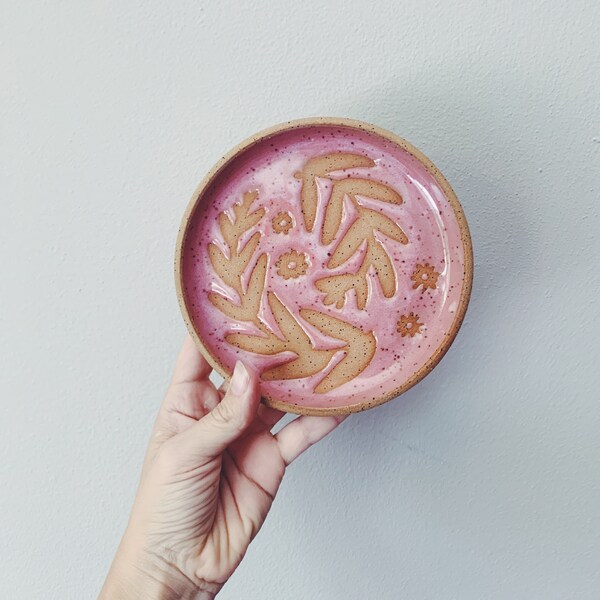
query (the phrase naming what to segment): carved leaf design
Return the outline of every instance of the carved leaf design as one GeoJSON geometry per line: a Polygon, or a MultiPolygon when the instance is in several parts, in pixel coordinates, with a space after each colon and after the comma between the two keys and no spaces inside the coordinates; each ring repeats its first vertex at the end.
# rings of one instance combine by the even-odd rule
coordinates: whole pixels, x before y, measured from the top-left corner
{"type": "Polygon", "coordinates": [[[261,220],[265,213],[265,209],[261,208],[249,213],[251,205],[257,196],[257,192],[247,192],[244,196],[242,204],[235,205],[234,209],[234,213],[236,217],[236,226],[238,226],[237,232],[242,233],[255,226],[261,220]]]}
{"type": "Polygon", "coordinates": [[[344,197],[352,190],[354,180],[347,179],[333,183],[332,191],[326,208],[322,228],[322,244],[329,245],[333,240],[338,231],[342,221],[343,211],[343,205],[344,197]]]}
{"type": "Polygon", "coordinates": [[[351,153],[337,152],[313,157],[307,161],[304,171],[309,171],[318,177],[322,177],[330,173],[351,168],[368,167],[373,167],[375,164],[373,160],[367,156],[351,153]]]}
{"type": "Polygon", "coordinates": [[[373,230],[377,230],[386,236],[394,240],[403,244],[408,244],[408,238],[400,227],[392,220],[384,214],[374,210],[362,207],[360,209],[362,220],[373,230]]]}
{"type": "Polygon", "coordinates": [[[239,294],[241,294],[241,280],[236,270],[229,267],[229,261],[216,244],[211,242],[208,247],[209,255],[213,268],[219,275],[225,284],[234,289],[239,294]]]}
{"type": "Polygon", "coordinates": [[[229,249],[229,258],[222,252],[217,245],[211,242],[207,247],[212,266],[223,282],[236,291],[239,298],[239,305],[229,299],[216,293],[209,293],[208,298],[211,303],[229,317],[236,320],[253,322],[263,331],[264,326],[258,318],[258,314],[266,277],[267,265],[267,254],[260,255],[249,277],[247,291],[242,290],[242,275],[249,264],[259,245],[261,234],[257,231],[250,237],[244,246],[240,249],[240,240],[242,236],[259,222],[265,212],[263,207],[250,213],[251,206],[257,196],[257,192],[246,192],[243,197],[242,202],[234,205],[233,211],[235,216],[234,222],[224,212],[219,215],[219,223],[223,237],[229,249]]]}
{"type": "Polygon", "coordinates": [[[349,178],[335,181],[326,210],[322,230],[322,241],[324,245],[330,244],[335,237],[341,224],[343,209],[343,200],[347,194],[356,204],[356,196],[358,195],[394,204],[401,204],[403,201],[401,196],[393,189],[375,180],[354,178],[349,178]]]}
{"type": "MultiPolygon", "coordinates": [[[[275,294],[269,291],[266,295],[268,306],[277,325],[277,331],[272,330],[259,316],[264,296],[268,259],[267,254],[260,254],[252,270],[245,290],[242,278],[260,244],[261,232],[255,231],[242,246],[244,235],[258,224],[265,214],[264,207],[251,211],[258,192],[247,192],[240,203],[234,205],[231,215],[224,212],[218,216],[221,232],[229,251],[228,255],[212,242],[208,244],[211,265],[224,282],[238,293],[239,303],[217,293],[209,293],[209,301],[226,315],[234,320],[254,323],[259,330],[257,334],[231,332],[225,336],[227,342],[243,350],[268,356],[283,355],[280,363],[267,369],[261,376],[265,381],[306,378],[326,370],[336,354],[343,351],[343,357],[315,387],[315,393],[326,393],[355,378],[369,365],[376,351],[376,340],[373,332],[364,333],[361,329],[345,321],[309,308],[300,308],[300,316],[294,316],[275,294]],[[302,318],[329,337],[344,343],[339,349],[318,350],[302,324],[302,318]]],[[[403,200],[399,193],[379,181],[351,177],[332,181],[332,191],[325,211],[321,238],[325,245],[332,243],[338,234],[343,218],[344,200],[347,196],[356,206],[357,217],[337,244],[327,264],[328,268],[334,269],[344,264],[365,245],[363,260],[357,272],[336,274],[317,281],[315,287],[325,294],[324,303],[343,308],[348,291],[355,289],[358,308],[364,309],[368,299],[368,273],[371,266],[379,280],[384,297],[392,297],[396,290],[396,279],[391,259],[382,243],[375,236],[376,231],[393,240],[406,244],[408,239],[400,227],[384,214],[364,207],[357,202],[357,195],[394,204],[401,204],[403,200]]],[[[295,176],[302,180],[301,205],[306,229],[310,232],[314,229],[318,204],[317,178],[344,169],[375,166],[374,161],[362,155],[347,153],[334,153],[311,158],[295,176]]]]}
{"type": "Polygon", "coordinates": [[[237,243],[237,238],[234,225],[226,213],[221,213],[219,216],[219,225],[224,238],[229,248],[230,252],[230,256],[235,255],[236,251],[237,243]]]}
{"type": "MultiPolygon", "coordinates": [[[[267,258],[266,254],[262,254],[258,259],[256,264],[250,276],[247,292],[240,292],[240,305],[236,305],[228,299],[216,293],[209,293],[208,298],[212,304],[228,316],[239,321],[248,321],[253,322],[262,327],[262,323],[258,319],[258,313],[261,301],[265,281],[267,265],[267,258]]],[[[224,274],[218,273],[225,282],[224,274]]],[[[242,277],[238,276],[238,282],[242,277]]]]}
{"type": "Polygon", "coordinates": [[[312,232],[316,216],[318,201],[318,190],[316,180],[317,177],[323,177],[329,173],[336,171],[352,168],[365,167],[371,167],[375,164],[373,160],[365,156],[351,153],[332,153],[311,158],[307,162],[302,171],[295,174],[295,177],[302,180],[301,199],[301,208],[305,223],[305,227],[308,232],[312,232]]]}
{"type": "Polygon", "coordinates": [[[327,266],[332,269],[337,268],[351,258],[365,240],[373,239],[373,232],[377,230],[396,241],[404,244],[408,244],[408,239],[400,227],[385,215],[376,211],[362,207],[358,207],[358,216],[354,222],[337,245],[333,253],[328,262],[327,266]]]}
{"type": "Polygon", "coordinates": [[[337,245],[327,264],[328,269],[334,269],[340,266],[350,259],[365,241],[369,239],[372,234],[372,230],[366,222],[359,216],[350,227],[337,245]]]}
{"type": "Polygon", "coordinates": [[[255,190],[244,193],[242,202],[234,205],[233,210],[235,218],[233,222],[228,215],[224,212],[219,215],[219,223],[223,237],[229,248],[231,257],[238,255],[238,248],[240,237],[247,231],[256,225],[265,214],[265,209],[261,207],[254,212],[250,212],[251,206],[259,194],[255,190]]]}
{"type": "Polygon", "coordinates": [[[252,335],[235,332],[226,335],[225,338],[227,342],[245,351],[250,352],[268,355],[273,355],[285,351],[285,342],[273,335],[262,336],[252,335]]]}
{"type": "Polygon", "coordinates": [[[369,365],[376,351],[376,340],[373,332],[365,333],[360,329],[344,321],[311,309],[301,309],[300,314],[307,321],[329,336],[344,340],[347,344],[344,349],[345,356],[320,382],[314,390],[318,393],[326,393],[338,387],[356,377],[369,365]]]}
{"type": "Polygon", "coordinates": [[[266,381],[295,379],[308,377],[320,372],[326,368],[335,353],[333,350],[326,350],[316,351],[309,353],[304,353],[297,356],[297,358],[271,368],[262,373],[261,378],[266,381]]]}
{"type": "Polygon", "coordinates": [[[409,240],[400,227],[384,214],[361,206],[356,203],[357,217],[338,243],[327,264],[328,268],[333,269],[339,267],[349,260],[360,248],[366,240],[366,250],[361,265],[355,274],[339,274],[318,280],[315,285],[321,291],[326,293],[324,300],[325,305],[335,303],[337,308],[343,308],[347,292],[354,288],[356,295],[357,307],[361,310],[365,308],[368,298],[368,290],[367,277],[368,271],[372,266],[377,276],[385,298],[392,298],[397,288],[397,280],[391,259],[381,242],[375,238],[374,232],[378,231],[388,237],[400,243],[407,244],[409,240]]]}
{"type": "MultiPolygon", "coordinates": [[[[246,317],[249,315],[244,315],[244,309],[230,301],[230,300],[219,294],[212,292],[208,294],[209,301],[217,308],[227,316],[233,319],[239,319],[241,314],[242,317],[246,317]]],[[[242,320],[248,320],[248,318],[242,318],[242,320]]]]}
{"type": "Polygon", "coordinates": [[[315,374],[324,369],[334,354],[336,350],[319,350],[315,349],[310,339],[298,322],[273,292],[268,292],[267,297],[271,311],[285,340],[283,350],[294,352],[297,356],[296,358],[266,370],[261,377],[265,380],[274,380],[304,378],[315,374]]]}
{"type": "Polygon", "coordinates": [[[283,336],[290,343],[290,348],[294,347],[298,348],[307,345],[311,345],[310,339],[306,333],[279,299],[273,292],[268,292],[268,300],[271,311],[283,336]]]}
{"type": "Polygon", "coordinates": [[[335,304],[336,308],[340,309],[344,306],[346,299],[346,293],[354,288],[356,295],[357,307],[361,310],[365,308],[368,297],[368,292],[367,279],[359,272],[356,274],[348,274],[344,273],[320,279],[315,284],[318,289],[326,294],[322,302],[326,305],[335,304]]]}
{"type": "Polygon", "coordinates": [[[397,283],[396,278],[391,259],[380,242],[376,240],[369,242],[368,256],[366,260],[374,269],[377,275],[384,297],[391,298],[395,294],[397,283]]]}
{"type": "Polygon", "coordinates": [[[257,248],[261,238],[261,234],[259,232],[255,232],[248,241],[243,248],[239,252],[238,257],[240,264],[245,266],[249,263],[257,248]]]}
{"type": "Polygon", "coordinates": [[[259,257],[250,277],[248,282],[248,286],[246,292],[243,297],[243,305],[248,308],[248,310],[253,311],[255,315],[258,315],[262,298],[263,291],[265,287],[265,282],[268,262],[267,259],[267,255],[263,253],[259,257]]]}
{"type": "Polygon", "coordinates": [[[325,370],[336,353],[343,351],[345,356],[315,388],[315,393],[324,393],[342,385],[363,371],[373,358],[375,346],[375,339],[372,333],[366,334],[353,325],[311,309],[300,309],[301,316],[331,338],[337,339],[346,343],[343,347],[336,349],[320,350],[315,348],[310,338],[297,320],[273,292],[268,292],[267,297],[270,309],[282,334],[283,340],[268,330],[265,335],[251,335],[235,332],[225,336],[228,342],[246,351],[266,355],[275,355],[291,351],[295,356],[263,372],[261,378],[266,381],[306,378],[325,370]]]}

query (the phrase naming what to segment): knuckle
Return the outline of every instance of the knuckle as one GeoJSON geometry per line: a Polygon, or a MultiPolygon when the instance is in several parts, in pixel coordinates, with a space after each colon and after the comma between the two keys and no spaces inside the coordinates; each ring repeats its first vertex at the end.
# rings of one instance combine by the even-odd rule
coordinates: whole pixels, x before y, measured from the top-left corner
{"type": "Polygon", "coordinates": [[[220,425],[228,425],[235,424],[238,420],[237,413],[231,403],[225,399],[217,405],[213,411],[213,416],[215,421],[220,425]]]}

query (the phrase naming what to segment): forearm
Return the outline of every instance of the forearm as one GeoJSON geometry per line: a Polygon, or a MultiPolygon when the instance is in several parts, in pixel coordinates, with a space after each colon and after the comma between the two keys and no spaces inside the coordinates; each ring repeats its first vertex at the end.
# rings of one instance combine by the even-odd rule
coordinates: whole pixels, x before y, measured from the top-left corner
{"type": "Polygon", "coordinates": [[[216,590],[211,590],[208,584],[204,590],[199,584],[192,581],[167,561],[154,557],[143,556],[137,552],[124,548],[122,544],[116,555],[98,600],[213,600],[216,595],[216,590]]]}

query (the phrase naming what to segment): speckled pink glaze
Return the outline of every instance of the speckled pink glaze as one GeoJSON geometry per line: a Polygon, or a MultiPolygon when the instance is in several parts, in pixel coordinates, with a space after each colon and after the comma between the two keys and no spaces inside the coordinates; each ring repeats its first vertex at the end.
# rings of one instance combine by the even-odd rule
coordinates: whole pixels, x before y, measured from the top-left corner
{"type": "MultiPolygon", "coordinates": [[[[464,253],[460,228],[454,211],[436,180],[416,158],[392,142],[374,134],[350,127],[312,126],[280,133],[249,148],[223,169],[205,191],[190,218],[182,250],[182,287],[191,321],[201,340],[213,356],[230,371],[239,357],[260,371],[294,357],[290,353],[268,356],[245,352],[227,343],[224,335],[233,331],[257,334],[254,325],[232,321],[207,301],[207,294],[214,290],[237,303],[236,294],[219,279],[211,265],[207,250],[210,240],[225,248],[218,224],[218,214],[239,202],[246,191],[257,190],[259,194],[252,207],[265,207],[266,214],[254,230],[249,231],[242,244],[256,229],[264,234],[246,276],[260,253],[268,253],[267,289],[273,291],[300,321],[318,349],[341,347],[341,343],[326,336],[298,317],[299,308],[309,307],[345,320],[375,334],[377,349],[372,361],[358,377],[327,393],[319,394],[312,392],[325,373],[306,378],[284,381],[261,382],[262,392],[274,399],[303,407],[328,408],[341,407],[374,400],[400,387],[428,361],[452,328],[464,283],[464,253]],[[312,157],[333,152],[347,152],[366,155],[376,162],[376,167],[353,169],[331,174],[333,179],[350,175],[379,180],[394,189],[405,199],[402,205],[394,205],[359,197],[361,205],[383,212],[397,223],[409,237],[409,244],[403,245],[377,234],[391,257],[397,274],[398,290],[393,298],[384,298],[375,275],[370,274],[369,299],[365,310],[358,310],[353,291],[342,309],[323,305],[323,295],[314,285],[316,280],[335,273],[354,272],[360,261],[360,252],[344,265],[332,271],[326,268],[327,258],[353,219],[351,203],[346,199],[342,227],[331,246],[323,247],[319,240],[324,204],[330,192],[328,179],[319,180],[320,195],[317,219],[313,233],[306,232],[300,207],[301,182],[293,176],[312,157]],[[305,276],[286,280],[278,275],[275,263],[279,256],[292,249],[306,253],[310,266],[305,276]],[[413,289],[411,277],[417,263],[430,263],[440,273],[436,290],[413,289]],[[416,313],[424,325],[421,335],[401,337],[396,328],[399,316],[416,313]],[[287,236],[273,232],[271,218],[282,210],[293,214],[294,226],[287,236]]],[[[263,297],[262,319],[277,333],[277,327],[263,297]]],[[[344,356],[338,352],[327,368],[328,373],[344,356]]]]}

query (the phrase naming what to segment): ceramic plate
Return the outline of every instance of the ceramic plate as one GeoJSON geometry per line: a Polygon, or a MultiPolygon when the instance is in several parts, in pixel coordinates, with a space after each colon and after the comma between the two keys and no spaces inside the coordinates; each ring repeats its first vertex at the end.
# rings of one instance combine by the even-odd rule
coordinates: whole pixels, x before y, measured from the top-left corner
{"type": "Polygon", "coordinates": [[[220,160],[197,189],[184,216],[177,245],[176,280],[181,308],[189,330],[203,354],[225,378],[230,375],[238,358],[258,371],[264,403],[286,411],[307,414],[331,414],[361,411],[396,397],[428,374],[449,348],[462,322],[469,299],[472,277],[472,250],[467,224],[456,196],[437,168],[422,154],[403,139],[371,125],[353,120],[324,118],[295,121],[276,126],[245,141],[220,160]]]}

